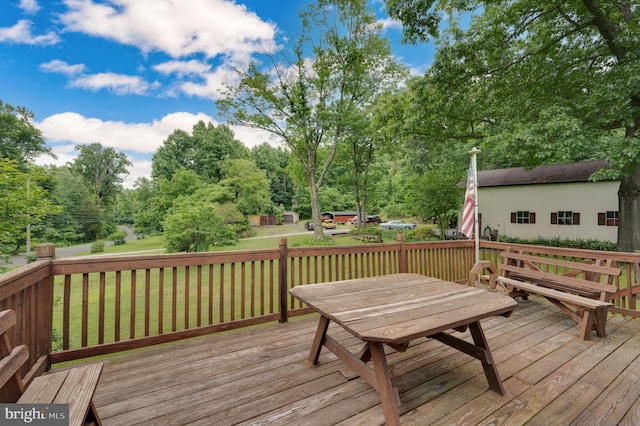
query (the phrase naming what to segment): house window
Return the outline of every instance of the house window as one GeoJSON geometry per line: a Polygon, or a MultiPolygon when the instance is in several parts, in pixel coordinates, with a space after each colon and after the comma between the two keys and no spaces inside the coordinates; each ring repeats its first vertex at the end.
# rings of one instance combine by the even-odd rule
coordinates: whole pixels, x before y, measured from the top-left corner
{"type": "Polygon", "coordinates": [[[518,211],[516,212],[511,212],[511,223],[524,224],[535,224],[535,213],[527,211],[518,211]]]}
{"type": "Polygon", "coordinates": [[[552,212],[550,222],[551,224],[564,225],[580,225],[580,213],[576,212],[568,211],[559,211],[557,212],[552,212]]]}
{"type": "Polygon", "coordinates": [[[619,211],[608,211],[603,213],[598,213],[598,225],[605,226],[619,226],[619,211]]]}

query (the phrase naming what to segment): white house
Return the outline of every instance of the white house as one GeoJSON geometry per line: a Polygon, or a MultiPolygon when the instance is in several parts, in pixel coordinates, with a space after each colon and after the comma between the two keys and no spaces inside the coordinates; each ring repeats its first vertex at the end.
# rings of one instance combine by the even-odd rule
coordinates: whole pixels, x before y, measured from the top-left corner
{"type": "Polygon", "coordinates": [[[612,242],[617,242],[618,218],[618,195],[619,181],[589,181],[589,177],[595,172],[608,166],[607,161],[591,161],[578,163],[558,164],[540,166],[528,171],[522,168],[514,168],[478,171],[478,205],[480,232],[484,237],[490,230],[509,237],[532,239],[538,237],[568,239],[593,239],[612,242]]]}

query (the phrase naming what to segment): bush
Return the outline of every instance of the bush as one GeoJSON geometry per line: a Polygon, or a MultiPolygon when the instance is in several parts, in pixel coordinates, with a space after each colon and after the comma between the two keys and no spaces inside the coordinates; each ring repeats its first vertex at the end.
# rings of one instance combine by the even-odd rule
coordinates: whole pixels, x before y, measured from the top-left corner
{"type": "Polygon", "coordinates": [[[93,253],[99,253],[104,252],[104,241],[95,241],[91,246],[90,252],[93,253]]]}
{"type": "Polygon", "coordinates": [[[426,241],[436,239],[440,239],[436,234],[435,229],[430,227],[425,226],[421,226],[417,228],[408,232],[407,235],[407,241],[426,241]]]}
{"type": "Polygon", "coordinates": [[[290,247],[304,247],[311,246],[309,247],[334,246],[336,241],[331,237],[325,237],[317,241],[312,238],[307,238],[290,244],[290,247]]]}
{"type": "Polygon", "coordinates": [[[124,231],[120,230],[117,231],[112,233],[107,237],[108,240],[113,241],[114,245],[122,245],[126,243],[125,239],[127,235],[128,234],[124,231]]]}
{"type": "Polygon", "coordinates": [[[534,239],[528,240],[516,238],[512,238],[507,236],[500,236],[498,241],[509,243],[538,245],[550,247],[555,247],[579,249],[583,249],[605,251],[616,251],[616,244],[611,242],[588,239],[564,240],[557,238],[547,238],[539,237],[534,239]]]}

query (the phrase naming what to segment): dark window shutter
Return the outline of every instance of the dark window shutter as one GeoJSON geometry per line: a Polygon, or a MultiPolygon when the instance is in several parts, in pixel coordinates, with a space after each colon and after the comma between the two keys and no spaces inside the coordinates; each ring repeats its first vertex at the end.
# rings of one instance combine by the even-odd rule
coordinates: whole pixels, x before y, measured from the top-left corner
{"type": "Polygon", "coordinates": [[[530,224],[535,224],[536,222],[536,214],[532,212],[530,212],[529,215],[529,220],[530,224]]]}
{"type": "Polygon", "coordinates": [[[598,225],[602,226],[606,225],[606,213],[598,213],[598,225]]]}
{"type": "Polygon", "coordinates": [[[516,223],[517,219],[517,214],[515,212],[511,212],[510,217],[511,215],[510,221],[511,219],[511,223],[516,223]]]}
{"type": "Polygon", "coordinates": [[[580,225],[580,213],[578,212],[574,212],[573,215],[573,225],[580,225]]]}
{"type": "Polygon", "coordinates": [[[551,224],[557,224],[558,216],[557,212],[553,212],[552,214],[551,212],[551,224]]]}

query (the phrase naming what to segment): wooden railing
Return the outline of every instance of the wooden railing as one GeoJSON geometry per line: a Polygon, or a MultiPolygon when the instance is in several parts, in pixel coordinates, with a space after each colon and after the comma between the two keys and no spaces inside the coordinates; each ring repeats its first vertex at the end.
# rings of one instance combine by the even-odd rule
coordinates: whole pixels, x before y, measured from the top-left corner
{"type": "MultiPolygon", "coordinates": [[[[0,310],[12,309],[16,312],[17,322],[5,335],[13,342],[17,344],[26,344],[29,349],[29,360],[24,364],[22,372],[23,381],[28,384],[33,377],[38,375],[49,367],[48,357],[51,351],[52,343],[53,276],[51,270],[51,260],[52,246],[43,246],[38,248],[39,260],[16,270],[0,275],[0,310]]],[[[6,353],[0,353],[0,357],[7,355],[6,353]]]]}
{"type": "MultiPolygon", "coordinates": [[[[0,302],[3,307],[15,309],[19,318],[23,318],[22,328],[15,339],[37,348],[33,355],[38,359],[48,355],[47,363],[55,363],[116,352],[274,321],[286,321],[288,317],[308,313],[309,309],[288,295],[288,289],[299,285],[404,272],[418,273],[452,281],[465,282],[474,263],[473,240],[409,243],[400,238],[394,243],[323,247],[288,247],[285,239],[274,249],[202,253],[100,257],[42,260],[0,277],[0,302]]],[[[615,300],[615,313],[640,316],[636,306],[636,295],[639,290],[637,274],[640,255],[537,247],[551,255],[586,259],[614,257],[624,272],[616,284],[621,290],[615,300]]],[[[482,241],[481,256],[499,266],[499,254],[508,244],[482,241]]]]}

